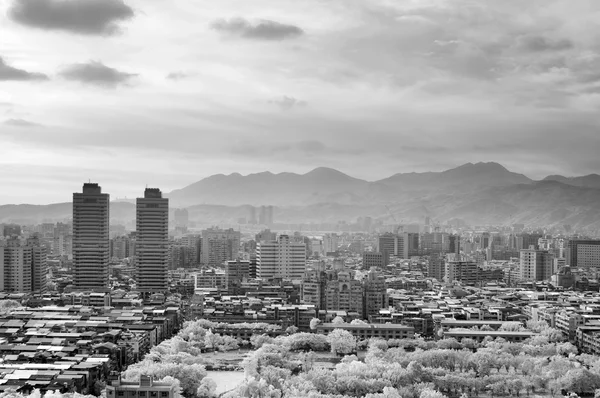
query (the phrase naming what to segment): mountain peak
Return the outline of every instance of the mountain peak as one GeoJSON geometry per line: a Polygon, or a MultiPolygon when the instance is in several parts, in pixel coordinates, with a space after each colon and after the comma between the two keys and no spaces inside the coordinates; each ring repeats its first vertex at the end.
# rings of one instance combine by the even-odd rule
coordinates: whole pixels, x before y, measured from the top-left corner
{"type": "Polygon", "coordinates": [[[326,178],[343,177],[350,178],[349,176],[335,169],[326,167],[318,167],[303,175],[306,176],[326,178]]]}

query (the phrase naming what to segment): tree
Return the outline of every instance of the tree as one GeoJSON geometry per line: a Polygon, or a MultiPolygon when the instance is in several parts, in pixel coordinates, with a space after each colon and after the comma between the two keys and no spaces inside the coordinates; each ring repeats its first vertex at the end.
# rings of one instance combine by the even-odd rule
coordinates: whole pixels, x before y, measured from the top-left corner
{"type": "Polygon", "coordinates": [[[0,300],[0,314],[5,314],[13,310],[22,306],[20,303],[14,300],[0,300]]]}
{"type": "Polygon", "coordinates": [[[516,332],[520,332],[524,330],[524,329],[523,325],[519,322],[505,322],[500,326],[499,331],[516,332]]]}
{"type": "Polygon", "coordinates": [[[336,329],[328,334],[327,339],[329,343],[331,348],[331,352],[337,355],[342,354],[350,354],[356,350],[356,340],[353,335],[349,332],[345,330],[341,329],[336,329]]]}
{"type": "Polygon", "coordinates": [[[127,370],[122,375],[124,379],[132,381],[138,381],[141,375],[153,376],[157,379],[161,379],[169,376],[179,380],[182,389],[183,395],[192,397],[196,393],[201,384],[202,380],[207,374],[204,366],[197,364],[188,365],[162,362],[153,362],[145,360],[129,366],[127,370]]]}
{"type": "Polygon", "coordinates": [[[331,323],[334,324],[343,324],[345,323],[344,319],[340,316],[336,316],[332,321],[331,323]]]}
{"type": "Polygon", "coordinates": [[[298,332],[299,328],[295,326],[292,325],[287,328],[285,332],[288,334],[293,334],[298,332]]]}
{"type": "Polygon", "coordinates": [[[445,398],[447,397],[438,391],[428,388],[426,389],[424,389],[419,396],[419,398],[445,398]]]}
{"type": "Polygon", "coordinates": [[[318,318],[312,318],[310,322],[310,329],[312,330],[316,330],[318,324],[322,323],[321,322],[318,318]]]}
{"type": "Polygon", "coordinates": [[[366,325],[369,323],[365,321],[360,319],[355,319],[350,322],[351,325],[366,325]]]}
{"type": "Polygon", "coordinates": [[[206,377],[202,381],[196,392],[197,398],[212,398],[217,397],[216,388],[217,390],[217,385],[215,381],[210,378],[206,377]]]}

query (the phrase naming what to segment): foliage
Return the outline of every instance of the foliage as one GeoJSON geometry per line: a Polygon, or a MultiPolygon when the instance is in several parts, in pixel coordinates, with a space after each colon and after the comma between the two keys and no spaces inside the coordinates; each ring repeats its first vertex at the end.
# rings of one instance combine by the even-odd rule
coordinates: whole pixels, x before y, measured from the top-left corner
{"type": "Polygon", "coordinates": [[[350,354],[356,350],[356,340],[353,335],[349,332],[345,330],[341,329],[336,329],[327,334],[327,340],[331,348],[331,352],[336,355],[343,354],[350,354]]]}
{"type": "Polygon", "coordinates": [[[186,365],[181,363],[163,362],[156,362],[145,360],[129,366],[127,370],[122,375],[124,379],[132,381],[138,381],[141,375],[146,375],[151,376],[157,379],[162,379],[168,376],[172,377],[178,380],[181,386],[183,395],[190,397],[195,395],[202,382],[202,380],[207,374],[204,366],[197,364],[186,365]]]}

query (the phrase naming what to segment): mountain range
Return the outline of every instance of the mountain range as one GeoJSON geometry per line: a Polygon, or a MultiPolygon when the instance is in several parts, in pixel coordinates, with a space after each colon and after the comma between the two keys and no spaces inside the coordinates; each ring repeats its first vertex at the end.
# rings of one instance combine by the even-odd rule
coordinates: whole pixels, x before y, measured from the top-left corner
{"type": "MultiPolygon", "coordinates": [[[[443,172],[399,173],[379,181],[368,181],[352,177],[334,169],[321,167],[304,174],[263,172],[244,176],[238,173],[213,175],[183,188],[167,193],[171,207],[188,208],[192,220],[204,223],[235,223],[238,218],[249,216],[250,206],[275,205],[275,222],[286,223],[351,221],[362,215],[385,219],[388,223],[422,222],[426,216],[442,222],[457,218],[472,224],[506,224],[521,223],[532,226],[560,226],[567,224],[577,228],[599,229],[600,225],[600,176],[595,174],[579,177],[549,176],[540,181],[533,180],[522,174],[511,172],[500,164],[492,163],[469,163],[443,172]]],[[[22,205],[0,206],[0,222],[58,220],[69,218],[72,210],[70,202],[44,206],[22,205]]],[[[129,221],[135,218],[134,203],[112,202],[111,207],[111,219],[129,221]]]]}

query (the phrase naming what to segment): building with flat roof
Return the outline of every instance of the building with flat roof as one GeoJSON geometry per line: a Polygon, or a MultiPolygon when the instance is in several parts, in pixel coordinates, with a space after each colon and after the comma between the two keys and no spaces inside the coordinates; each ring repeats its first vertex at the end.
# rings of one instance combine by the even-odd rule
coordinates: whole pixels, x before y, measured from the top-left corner
{"type": "Polygon", "coordinates": [[[175,386],[169,383],[153,381],[155,380],[150,376],[141,375],[139,381],[128,381],[120,379],[115,380],[106,386],[106,394],[107,398],[174,398],[178,393],[175,386]]]}
{"type": "Polygon", "coordinates": [[[342,324],[332,323],[325,323],[317,325],[317,333],[322,334],[328,334],[336,329],[342,329],[352,333],[353,336],[361,340],[365,340],[370,338],[393,339],[410,339],[414,338],[414,327],[398,324],[350,324],[346,323],[342,324]]]}
{"type": "Polygon", "coordinates": [[[109,288],[109,258],[110,254],[109,235],[109,204],[110,198],[108,194],[103,194],[100,186],[95,183],[84,183],[82,193],[73,193],[73,285],[76,290],[86,290],[105,289],[109,288]]]}
{"type": "Polygon", "coordinates": [[[576,239],[568,242],[569,264],[572,268],[600,268],[600,240],[582,240],[576,239]]]}
{"type": "Polygon", "coordinates": [[[169,200],[162,197],[162,193],[159,189],[151,188],[145,188],[144,198],[136,199],[136,229],[137,233],[135,262],[136,266],[137,290],[146,293],[166,292],[168,288],[169,250],[168,224],[169,220],[169,200]]]}

